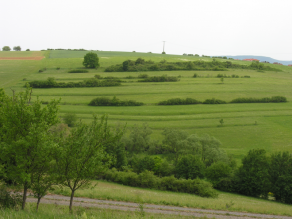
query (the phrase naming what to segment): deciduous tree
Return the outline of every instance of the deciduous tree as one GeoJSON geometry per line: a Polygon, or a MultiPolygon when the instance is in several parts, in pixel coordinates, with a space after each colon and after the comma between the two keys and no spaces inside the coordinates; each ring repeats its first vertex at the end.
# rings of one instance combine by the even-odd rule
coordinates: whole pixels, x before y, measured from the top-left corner
{"type": "Polygon", "coordinates": [[[96,53],[90,52],[88,53],[84,56],[84,58],[83,65],[87,68],[98,68],[100,66],[99,61],[99,59],[96,53]]]}

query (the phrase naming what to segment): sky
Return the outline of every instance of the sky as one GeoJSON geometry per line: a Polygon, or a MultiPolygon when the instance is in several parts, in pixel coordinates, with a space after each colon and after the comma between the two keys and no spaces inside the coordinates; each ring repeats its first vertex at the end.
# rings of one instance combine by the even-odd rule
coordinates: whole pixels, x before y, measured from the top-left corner
{"type": "Polygon", "coordinates": [[[266,56],[280,60],[292,60],[292,30],[291,26],[292,18],[292,0],[175,0],[47,0],[2,0],[0,4],[1,11],[0,16],[0,48],[7,46],[13,47],[19,45],[23,49],[38,50],[50,48],[78,49],[83,48],[89,50],[143,52],[161,53],[163,49],[163,41],[165,41],[165,53],[170,54],[193,54],[217,56],[226,55],[255,55],[266,56]]]}

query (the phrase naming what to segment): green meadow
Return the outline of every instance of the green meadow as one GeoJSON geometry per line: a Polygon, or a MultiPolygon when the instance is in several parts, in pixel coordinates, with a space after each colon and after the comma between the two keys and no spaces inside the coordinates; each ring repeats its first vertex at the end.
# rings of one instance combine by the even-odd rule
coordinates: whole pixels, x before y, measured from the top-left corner
{"type": "MultiPolygon", "coordinates": [[[[166,128],[184,129],[191,134],[201,134],[205,133],[214,136],[222,142],[222,146],[229,154],[233,154],[238,161],[252,148],[263,148],[269,152],[282,151],[292,151],[292,94],[291,89],[292,67],[266,64],[279,69],[279,71],[272,71],[260,72],[253,70],[234,69],[227,71],[190,71],[124,72],[107,73],[103,70],[110,65],[119,64],[128,59],[135,60],[141,58],[158,62],[164,59],[172,62],[201,60],[208,61],[212,58],[177,55],[165,55],[148,53],[126,52],[93,51],[98,54],[100,62],[100,69],[90,69],[88,73],[66,73],[71,69],[83,69],[82,63],[84,55],[89,51],[70,51],[56,50],[41,52],[46,58],[38,61],[32,60],[0,60],[0,87],[5,89],[8,94],[12,94],[11,90],[22,91],[25,83],[34,80],[43,80],[53,76],[57,82],[76,82],[93,77],[97,74],[103,77],[110,76],[118,77],[123,81],[121,86],[112,87],[33,89],[33,97],[37,96],[44,101],[61,98],[60,111],[60,117],[66,113],[76,113],[79,118],[86,122],[90,121],[93,113],[100,115],[109,114],[109,121],[110,125],[127,124],[127,128],[137,124],[148,123],[153,131],[152,137],[159,140],[163,137],[161,133],[166,128]],[[253,103],[237,104],[203,105],[158,106],[157,102],[173,98],[192,98],[202,101],[212,98],[228,101],[240,97],[253,97],[260,98],[274,96],[286,96],[288,103],[253,103]],[[111,97],[115,96],[121,100],[134,100],[145,103],[145,106],[125,107],[99,107],[87,106],[94,97],[111,97]],[[166,74],[170,76],[180,76],[180,82],[150,82],[146,83],[138,82],[138,77],[141,73],[151,76],[160,76],[166,74]],[[238,75],[239,78],[224,78],[224,84],[216,77],[219,73],[227,76],[238,75]],[[219,119],[224,119],[224,125],[220,126],[219,119]],[[39,69],[47,69],[39,74],[39,69]],[[200,77],[194,78],[195,72],[200,77]],[[246,75],[251,78],[240,78],[246,75]]],[[[13,54],[17,57],[24,56],[31,52],[0,52],[0,58],[13,54]]],[[[249,65],[251,62],[237,61],[231,61],[235,63],[249,65]]],[[[222,58],[217,61],[227,61],[222,58]]]]}

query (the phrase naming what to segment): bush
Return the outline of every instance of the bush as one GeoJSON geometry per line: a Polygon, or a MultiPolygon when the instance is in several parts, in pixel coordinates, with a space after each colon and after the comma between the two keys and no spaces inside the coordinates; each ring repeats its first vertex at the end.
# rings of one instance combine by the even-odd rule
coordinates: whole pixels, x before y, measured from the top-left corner
{"type": "Polygon", "coordinates": [[[14,209],[19,207],[22,203],[22,196],[18,194],[14,194],[8,191],[6,187],[4,186],[0,186],[0,209],[3,208],[14,208],[14,209]]]}
{"type": "Polygon", "coordinates": [[[68,73],[88,73],[88,70],[76,69],[72,70],[69,70],[68,73]]]}
{"type": "Polygon", "coordinates": [[[133,100],[123,101],[120,100],[114,96],[113,99],[110,99],[106,97],[98,97],[92,100],[89,104],[91,106],[140,106],[144,104],[141,102],[137,102],[133,100]]]}
{"type": "Polygon", "coordinates": [[[90,52],[88,53],[84,56],[84,58],[83,65],[87,68],[98,68],[100,66],[99,61],[99,59],[96,53],[90,52]]]}
{"type": "Polygon", "coordinates": [[[202,103],[205,104],[226,104],[226,101],[221,100],[213,98],[211,99],[207,99],[202,103]]]}
{"type": "Polygon", "coordinates": [[[111,169],[103,173],[99,177],[113,182],[120,183],[124,185],[147,188],[151,188],[160,190],[164,190],[177,192],[181,192],[198,195],[202,197],[210,197],[214,198],[219,196],[218,195],[209,182],[204,181],[200,179],[189,180],[181,179],[177,179],[173,176],[167,177],[163,177],[159,178],[149,171],[145,171],[139,174],[131,172],[120,172],[115,169],[111,169]]]}
{"type": "Polygon", "coordinates": [[[66,113],[63,118],[64,119],[64,123],[68,125],[68,127],[74,127],[77,121],[77,117],[76,114],[72,113],[66,113]]]}
{"type": "Polygon", "coordinates": [[[138,78],[148,78],[148,75],[146,74],[140,74],[139,73],[138,78]]]}
{"type": "Polygon", "coordinates": [[[138,82],[175,82],[179,80],[177,77],[164,75],[162,76],[155,76],[146,78],[142,80],[138,80],[138,82]]]}
{"type": "Polygon", "coordinates": [[[221,161],[218,162],[214,163],[206,169],[206,178],[212,183],[214,187],[222,190],[226,190],[224,188],[226,183],[226,179],[230,178],[232,171],[232,169],[228,164],[221,161]],[[222,180],[223,179],[225,180],[222,180]]]}
{"type": "Polygon", "coordinates": [[[286,97],[280,96],[274,96],[270,98],[238,98],[234,99],[229,103],[269,103],[271,102],[276,103],[283,102],[287,102],[287,101],[286,97]]]}
{"type": "Polygon", "coordinates": [[[182,98],[173,98],[165,101],[161,101],[157,104],[160,105],[184,105],[199,104],[200,102],[192,98],[180,99],[182,98]]]}

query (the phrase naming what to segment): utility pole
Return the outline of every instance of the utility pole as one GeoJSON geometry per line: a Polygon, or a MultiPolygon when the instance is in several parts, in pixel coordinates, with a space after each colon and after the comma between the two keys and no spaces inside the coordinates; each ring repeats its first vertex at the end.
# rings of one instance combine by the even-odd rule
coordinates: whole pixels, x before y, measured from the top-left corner
{"type": "Polygon", "coordinates": [[[165,41],[163,41],[163,53],[164,53],[165,41]]]}

